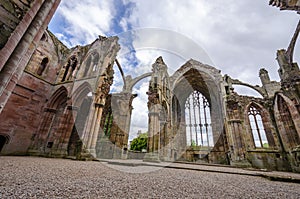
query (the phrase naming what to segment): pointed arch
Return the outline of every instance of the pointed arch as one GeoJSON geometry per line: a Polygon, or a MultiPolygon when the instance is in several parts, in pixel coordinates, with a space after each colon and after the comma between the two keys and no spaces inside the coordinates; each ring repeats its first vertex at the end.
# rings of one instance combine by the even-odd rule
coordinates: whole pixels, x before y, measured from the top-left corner
{"type": "MultiPolygon", "coordinates": [[[[225,107],[221,104],[223,104],[224,100],[221,95],[223,87],[220,83],[223,79],[220,71],[216,69],[211,66],[204,64],[194,60],[190,60],[185,64],[171,76],[171,80],[172,100],[173,98],[171,112],[172,110],[172,121],[177,123],[184,124],[190,124],[189,121],[184,121],[186,120],[185,116],[187,113],[185,112],[186,102],[190,95],[195,92],[200,92],[202,97],[203,96],[206,98],[205,103],[209,104],[209,115],[211,121],[203,124],[211,124],[211,128],[206,131],[212,136],[209,136],[209,144],[204,144],[208,146],[213,147],[223,131],[224,125],[225,111],[225,107]],[[180,110],[177,108],[180,107],[180,110]]],[[[178,125],[174,124],[178,127],[178,132],[184,132],[185,135],[187,130],[185,125],[178,125]]],[[[200,123],[197,121],[192,123],[194,130],[195,128],[194,126],[196,122],[199,128],[200,123]]],[[[202,140],[201,142],[199,138],[199,145],[202,145],[202,140]]],[[[197,107],[195,107],[195,111],[198,111],[197,107]]],[[[184,142],[189,143],[189,141],[187,140],[184,142]]],[[[193,117],[192,120],[196,120],[193,117]]],[[[200,132],[199,135],[200,138],[200,132]]]]}
{"type": "Polygon", "coordinates": [[[293,102],[287,97],[281,93],[277,93],[274,103],[274,109],[275,117],[280,135],[282,138],[286,149],[290,149],[300,145],[300,116],[298,111],[293,102]]]}
{"type": "Polygon", "coordinates": [[[48,104],[48,108],[57,109],[62,102],[66,102],[67,101],[68,93],[67,89],[63,86],[60,87],[60,88],[56,90],[50,99],[49,103],[48,104]]]}
{"type": "Polygon", "coordinates": [[[252,143],[249,145],[255,148],[276,148],[275,137],[274,139],[275,134],[273,132],[272,124],[269,112],[261,105],[260,104],[255,102],[251,102],[246,106],[245,113],[246,123],[246,127],[248,134],[251,138],[252,143]]]}
{"type": "Polygon", "coordinates": [[[82,83],[79,87],[78,85],[78,87],[72,94],[71,99],[72,97],[73,105],[79,107],[82,103],[84,99],[88,94],[88,93],[92,92],[92,88],[90,84],[87,82],[82,83]]]}

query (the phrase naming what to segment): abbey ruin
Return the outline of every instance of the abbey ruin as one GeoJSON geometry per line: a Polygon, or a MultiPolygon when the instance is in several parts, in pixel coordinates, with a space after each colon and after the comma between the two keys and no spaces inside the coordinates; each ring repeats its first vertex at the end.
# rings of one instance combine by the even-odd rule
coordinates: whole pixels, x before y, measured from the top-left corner
{"type": "MultiPolygon", "coordinates": [[[[130,158],[128,144],[132,110],[132,102],[136,96],[132,91],[132,87],[143,78],[150,77],[148,96],[148,141],[147,152],[143,158],[149,161],[185,161],[242,166],[275,170],[300,172],[300,71],[297,63],[293,62],[293,52],[300,28],[300,22],[287,49],[277,50],[278,71],[281,82],[271,81],[265,68],[258,71],[262,86],[255,86],[223,74],[219,70],[198,60],[190,59],[173,74],[168,74],[168,67],[161,56],[152,62],[152,72],[134,78],[122,72],[122,65],[116,58],[120,47],[117,37],[99,37],[90,45],[68,48],[47,30],[47,26],[60,1],[56,0],[43,1],[29,0],[10,0],[1,5],[0,70],[0,155],[26,155],[52,157],[71,157],[79,159],[110,158],[130,158]],[[112,67],[116,64],[123,75],[124,86],[121,93],[110,93],[115,71],[112,67]],[[262,97],[255,97],[239,95],[234,91],[233,85],[246,86],[258,92],[262,97]]],[[[271,0],[269,4],[288,10],[300,11],[299,1],[278,1],[271,0]]]]}

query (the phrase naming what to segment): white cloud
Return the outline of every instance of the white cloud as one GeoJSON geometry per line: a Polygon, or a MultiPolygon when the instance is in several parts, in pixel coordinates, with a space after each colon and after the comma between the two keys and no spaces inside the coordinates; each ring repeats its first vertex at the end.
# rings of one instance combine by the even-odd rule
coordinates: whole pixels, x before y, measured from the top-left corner
{"type": "MultiPolygon", "coordinates": [[[[123,46],[118,58],[126,74],[130,74],[134,77],[150,71],[152,63],[161,54],[169,67],[172,74],[180,65],[190,58],[212,65],[221,70],[223,74],[227,74],[235,79],[239,79],[247,83],[260,84],[258,74],[260,68],[265,67],[269,72],[271,79],[278,80],[276,57],[276,50],[287,47],[299,19],[297,14],[293,12],[281,12],[277,9],[268,5],[268,1],[254,0],[239,1],[235,0],[216,0],[212,1],[200,0],[153,0],[149,1],[133,0],[122,0],[123,4],[135,3],[135,8],[130,7],[130,15],[121,17],[119,25],[125,32],[131,27],[138,30],[133,35],[119,34],[123,39],[123,46]],[[129,53],[131,49],[132,46],[136,51],[137,64],[133,64],[134,55],[129,53]],[[149,32],[150,28],[156,28],[149,32]]],[[[111,0],[101,0],[69,1],[63,0],[58,11],[59,15],[66,20],[64,33],[55,33],[64,41],[68,40],[60,34],[72,35],[68,43],[74,45],[88,43],[96,39],[98,35],[106,35],[113,27],[113,19],[118,13],[111,0]]],[[[140,128],[146,129],[147,115],[146,107],[147,99],[143,97],[134,99],[134,112],[132,122],[136,122],[132,128],[131,132],[136,132],[140,128]]],[[[121,78],[116,71],[114,90],[120,90],[122,86],[121,78]]],[[[147,85],[143,83],[141,88],[137,86],[134,92],[141,93],[146,91],[147,85]]],[[[300,53],[300,47],[296,47],[296,54],[300,53]]],[[[297,56],[294,58],[298,61],[297,56]]]]}
{"type": "Polygon", "coordinates": [[[111,30],[111,22],[114,16],[115,12],[113,8],[113,1],[101,1],[87,0],[83,1],[77,0],[69,1],[63,0],[57,12],[66,22],[65,27],[64,33],[70,35],[69,42],[72,46],[89,43],[95,40],[98,35],[104,35],[111,30]]]}
{"type": "Polygon", "coordinates": [[[235,78],[240,78],[244,81],[259,83],[258,74],[259,68],[264,67],[268,69],[272,78],[278,79],[277,70],[277,64],[275,61],[276,49],[287,46],[298,19],[297,13],[289,12],[281,12],[277,9],[269,6],[267,2],[255,0],[240,1],[228,0],[225,4],[223,0],[208,1],[202,0],[192,1],[168,0],[160,1],[162,0],[145,1],[131,0],[137,4],[129,20],[135,28],[146,27],[166,28],[183,34],[197,42],[208,54],[216,67],[222,70],[223,74],[227,73],[235,78]],[[251,68],[252,77],[240,76],[241,71],[245,68],[251,68]]]}

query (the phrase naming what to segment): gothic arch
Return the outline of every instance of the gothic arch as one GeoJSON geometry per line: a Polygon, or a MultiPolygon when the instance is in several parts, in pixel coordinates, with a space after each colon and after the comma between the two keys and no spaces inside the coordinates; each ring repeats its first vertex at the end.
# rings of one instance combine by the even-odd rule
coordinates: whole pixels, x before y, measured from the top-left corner
{"type": "MultiPolygon", "coordinates": [[[[177,112],[177,116],[176,120],[180,123],[185,123],[185,103],[188,97],[195,91],[199,91],[208,101],[210,105],[210,110],[212,123],[213,141],[215,144],[223,131],[223,126],[225,115],[224,109],[222,101],[223,101],[222,95],[224,86],[221,85],[222,77],[220,71],[208,65],[206,65],[194,60],[190,60],[178,70],[171,76],[171,80],[172,100],[173,98],[172,106],[177,103],[174,103],[174,98],[178,102],[177,107],[180,107],[180,110],[176,110],[175,111],[176,107],[171,107],[173,117],[174,119],[174,111],[177,112]]],[[[181,125],[177,125],[179,129],[182,128],[181,125]]],[[[176,129],[180,131],[184,130],[176,129]]]]}
{"type": "Polygon", "coordinates": [[[73,106],[80,107],[80,106],[87,95],[88,93],[92,92],[92,88],[90,84],[86,82],[85,82],[81,84],[73,93],[71,97],[73,102],[73,106]]]}
{"type": "Polygon", "coordinates": [[[74,120],[72,124],[71,128],[66,137],[68,138],[67,150],[67,154],[70,156],[76,156],[81,153],[81,151],[85,134],[88,130],[87,129],[89,119],[91,115],[93,100],[93,96],[88,94],[92,92],[92,89],[89,83],[85,82],[84,82],[76,89],[71,97],[72,97],[73,103],[72,103],[74,108],[73,115],[74,120]]]}
{"type": "Polygon", "coordinates": [[[238,80],[231,80],[233,81],[232,84],[233,85],[244,86],[253,90],[257,92],[257,93],[261,95],[261,97],[266,97],[267,95],[265,91],[263,90],[264,89],[258,86],[254,86],[240,81],[238,80]]]}
{"type": "Polygon", "coordinates": [[[275,117],[280,135],[283,141],[284,146],[286,150],[291,149],[296,146],[300,144],[300,116],[298,111],[293,102],[287,97],[283,94],[281,93],[277,93],[277,94],[274,101],[274,109],[275,117]]]}
{"type": "Polygon", "coordinates": [[[49,102],[48,104],[48,108],[50,108],[57,109],[57,108],[62,101],[66,101],[68,94],[68,93],[67,89],[63,86],[61,87],[55,91],[51,97],[49,102]]]}
{"type": "Polygon", "coordinates": [[[151,76],[152,74],[152,72],[148,72],[150,73],[146,73],[137,77],[136,76],[133,80],[131,76],[126,76],[125,79],[123,88],[123,92],[130,92],[130,93],[132,92],[132,88],[140,81],[146,78],[151,76]]]}
{"type": "Polygon", "coordinates": [[[64,114],[67,103],[68,97],[68,93],[67,89],[63,86],[62,86],[56,90],[52,95],[42,116],[41,122],[39,126],[39,128],[31,147],[30,146],[31,150],[38,152],[36,153],[48,154],[53,146],[59,127],[64,114]]]}
{"type": "MultiPolygon", "coordinates": [[[[274,130],[274,125],[273,127],[270,114],[261,104],[254,102],[250,102],[246,107],[244,111],[246,125],[245,126],[247,134],[246,138],[247,136],[251,141],[252,142],[248,143],[251,148],[256,148],[254,139],[253,130],[255,130],[251,126],[251,122],[249,116],[249,111],[251,116],[252,115],[254,110],[259,118],[260,117],[263,126],[259,125],[258,126],[259,130],[258,131],[260,135],[265,134],[261,136],[266,136],[268,146],[262,146],[258,148],[277,148],[276,137],[274,130]]],[[[256,119],[258,118],[255,118],[255,126],[257,121],[256,119]]]]}

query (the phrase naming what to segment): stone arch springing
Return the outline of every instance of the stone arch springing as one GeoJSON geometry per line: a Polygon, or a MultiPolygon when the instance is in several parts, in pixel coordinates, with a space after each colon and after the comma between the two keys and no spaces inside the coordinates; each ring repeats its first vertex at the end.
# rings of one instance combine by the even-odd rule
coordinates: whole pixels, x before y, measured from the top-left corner
{"type": "Polygon", "coordinates": [[[288,149],[295,147],[299,145],[300,145],[300,138],[299,134],[300,130],[298,126],[294,124],[300,123],[299,114],[297,110],[292,101],[287,98],[287,97],[280,93],[278,93],[275,99],[275,117],[277,122],[280,135],[282,137],[284,144],[284,146],[288,149]]]}
{"type": "Polygon", "coordinates": [[[46,68],[49,62],[49,58],[48,57],[44,57],[39,66],[38,70],[37,71],[37,75],[41,76],[46,68]]]}
{"type": "Polygon", "coordinates": [[[276,146],[274,135],[272,131],[272,127],[269,112],[260,105],[256,103],[252,102],[247,106],[245,111],[246,123],[246,128],[248,133],[251,138],[250,140],[251,140],[250,146],[253,148],[275,148],[276,146]]]}

